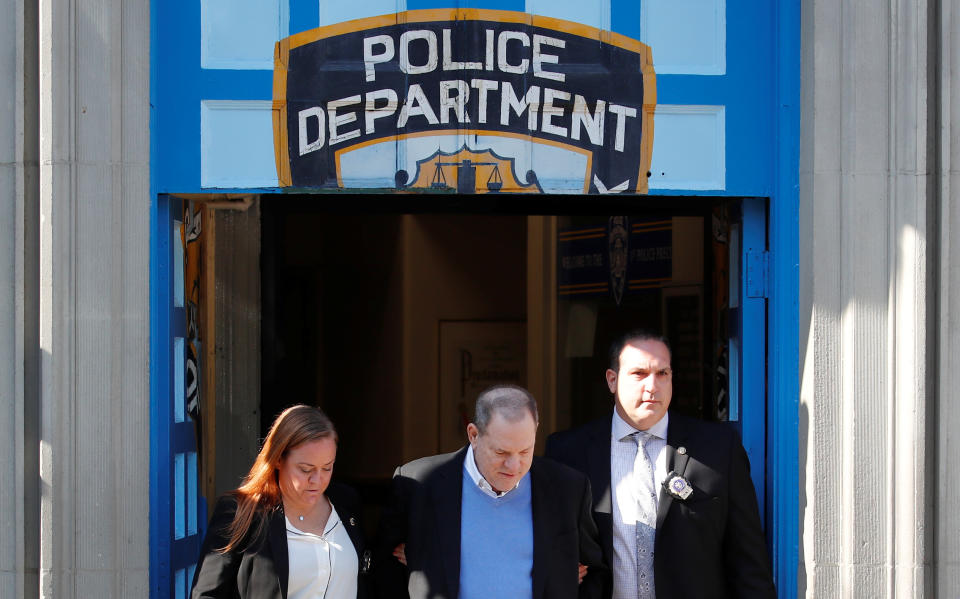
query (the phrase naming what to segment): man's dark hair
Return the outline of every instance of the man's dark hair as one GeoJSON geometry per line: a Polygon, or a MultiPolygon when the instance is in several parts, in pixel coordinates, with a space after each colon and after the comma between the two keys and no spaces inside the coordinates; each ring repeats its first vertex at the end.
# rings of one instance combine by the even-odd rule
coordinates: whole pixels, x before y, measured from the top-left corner
{"type": "Polygon", "coordinates": [[[511,423],[523,419],[525,413],[530,413],[535,422],[539,423],[537,404],[531,393],[518,385],[500,384],[488,388],[480,393],[476,402],[474,422],[481,434],[485,433],[487,427],[494,413],[498,413],[511,423]]]}
{"type": "Polygon", "coordinates": [[[672,357],[672,350],[666,337],[647,329],[638,328],[629,331],[616,338],[610,345],[608,359],[608,368],[619,373],[620,361],[620,356],[624,348],[633,341],[658,341],[664,344],[672,357]]]}

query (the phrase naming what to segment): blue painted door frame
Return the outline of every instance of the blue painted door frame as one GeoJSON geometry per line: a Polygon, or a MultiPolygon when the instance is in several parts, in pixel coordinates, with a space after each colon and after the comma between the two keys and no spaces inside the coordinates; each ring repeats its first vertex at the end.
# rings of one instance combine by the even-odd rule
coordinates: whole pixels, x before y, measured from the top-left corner
{"type": "MultiPolygon", "coordinates": [[[[746,198],[741,201],[739,219],[731,228],[730,308],[729,375],[729,391],[731,400],[730,421],[739,433],[750,460],[751,476],[755,486],[759,505],[764,506],[768,484],[766,468],[768,447],[766,443],[767,377],[766,365],[768,280],[767,223],[767,201],[762,198],[746,198]]],[[[766,523],[764,511],[761,507],[761,519],[766,523]]]]}
{"type": "Polygon", "coordinates": [[[183,252],[178,222],[182,217],[181,203],[161,195],[153,203],[151,214],[151,397],[150,569],[150,595],[152,599],[187,598],[202,535],[207,527],[205,503],[201,500],[198,485],[198,457],[193,423],[186,412],[186,355],[185,351],[186,313],[184,306],[183,252]]]}
{"type": "Polygon", "coordinates": [[[799,556],[799,285],[799,194],[801,9],[799,0],[780,0],[774,4],[774,18],[771,24],[776,31],[775,96],[776,117],[774,192],[770,203],[769,226],[769,295],[767,361],[768,396],[767,401],[767,458],[766,469],[767,493],[763,504],[772,547],[771,554],[775,579],[780,597],[790,599],[797,597],[799,556]]]}

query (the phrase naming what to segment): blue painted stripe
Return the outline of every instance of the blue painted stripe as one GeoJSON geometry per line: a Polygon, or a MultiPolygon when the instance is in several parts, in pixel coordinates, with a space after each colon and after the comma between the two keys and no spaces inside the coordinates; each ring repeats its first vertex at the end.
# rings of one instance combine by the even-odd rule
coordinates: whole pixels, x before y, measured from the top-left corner
{"type": "Polygon", "coordinates": [[[766,481],[766,415],[767,403],[766,364],[767,300],[762,297],[747,297],[747,257],[750,252],[766,252],[767,241],[766,204],[765,199],[747,198],[742,201],[742,239],[740,251],[740,311],[740,384],[741,402],[740,417],[742,441],[750,460],[751,476],[755,485],[759,505],[764,505],[766,481]]]}
{"type": "Polygon", "coordinates": [[[169,507],[170,453],[169,432],[170,418],[163,398],[171,396],[171,384],[169,335],[171,295],[170,274],[170,202],[154,197],[151,203],[150,286],[151,322],[150,351],[151,359],[150,394],[150,481],[150,597],[156,599],[168,597],[170,587],[170,514],[169,507]]]}
{"type": "Polygon", "coordinates": [[[771,388],[768,441],[769,445],[768,479],[772,482],[767,504],[768,521],[772,523],[772,553],[775,578],[781,599],[795,599],[798,593],[799,539],[799,343],[799,158],[800,136],[800,32],[801,14],[800,3],[795,0],[782,0],[777,3],[771,30],[775,36],[776,110],[775,121],[777,140],[775,155],[776,196],[771,204],[771,263],[770,340],[768,365],[771,388]]]}
{"type": "Polygon", "coordinates": [[[319,25],[319,2],[322,0],[289,0],[290,22],[290,35],[315,28],[319,25]]]}
{"type": "Polygon", "coordinates": [[[151,89],[152,118],[151,123],[151,185],[154,193],[168,191],[199,191],[199,173],[200,151],[199,142],[200,120],[198,95],[200,79],[200,11],[197,3],[184,0],[168,0],[164,2],[151,2],[151,67],[153,75],[151,89]]]}
{"type": "Polygon", "coordinates": [[[611,22],[611,30],[615,32],[637,40],[641,40],[641,10],[642,6],[641,2],[634,0],[611,0],[610,4],[611,22]]]}

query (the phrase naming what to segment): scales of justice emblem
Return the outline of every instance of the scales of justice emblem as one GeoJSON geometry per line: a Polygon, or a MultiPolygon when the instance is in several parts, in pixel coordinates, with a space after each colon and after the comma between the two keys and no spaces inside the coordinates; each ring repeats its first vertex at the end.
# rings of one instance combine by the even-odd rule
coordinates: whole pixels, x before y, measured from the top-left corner
{"type": "Polygon", "coordinates": [[[433,155],[417,161],[417,170],[413,178],[408,181],[409,175],[404,169],[396,172],[396,184],[398,189],[430,189],[436,191],[455,191],[459,193],[475,194],[507,192],[512,193],[543,193],[534,171],[530,170],[526,174],[525,181],[520,181],[515,172],[513,159],[500,156],[491,150],[472,150],[465,147],[456,152],[445,152],[438,150],[433,155]]]}

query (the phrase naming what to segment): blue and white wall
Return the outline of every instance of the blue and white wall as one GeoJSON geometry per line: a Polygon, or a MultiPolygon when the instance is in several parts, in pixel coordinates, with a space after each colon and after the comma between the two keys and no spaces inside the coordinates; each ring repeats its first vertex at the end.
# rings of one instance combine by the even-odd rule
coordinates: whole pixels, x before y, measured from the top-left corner
{"type": "Polygon", "coordinates": [[[484,2],[454,2],[439,0],[359,0],[348,2],[288,0],[202,0],[199,6],[184,2],[163,3],[156,8],[155,48],[154,181],[157,191],[182,193],[209,190],[277,189],[271,116],[274,43],[290,34],[345,21],[408,10],[461,6],[524,12],[567,20],[626,35],[651,46],[657,78],[657,102],[649,193],[771,196],[774,169],[774,62],[773,7],[766,5],[728,9],[726,0],[643,0],[492,0],[484,2]]]}
{"type": "MultiPolygon", "coordinates": [[[[767,350],[767,521],[771,531],[775,574],[782,597],[797,596],[797,526],[798,258],[797,158],[799,141],[800,49],[800,8],[794,0],[748,3],[721,0],[264,0],[171,0],[152,4],[151,43],[151,192],[154,201],[162,193],[278,192],[272,126],[273,62],[274,43],[292,34],[344,21],[411,10],[459,7],[517,11],[563,19],[618,33],[648,44],[652,52],[657,94],[649,194],[663,196],[767,197],[770,262],[767,350]]],[[[337,195],[335,201],[348,202],[352,196],[337,195]]]]}

